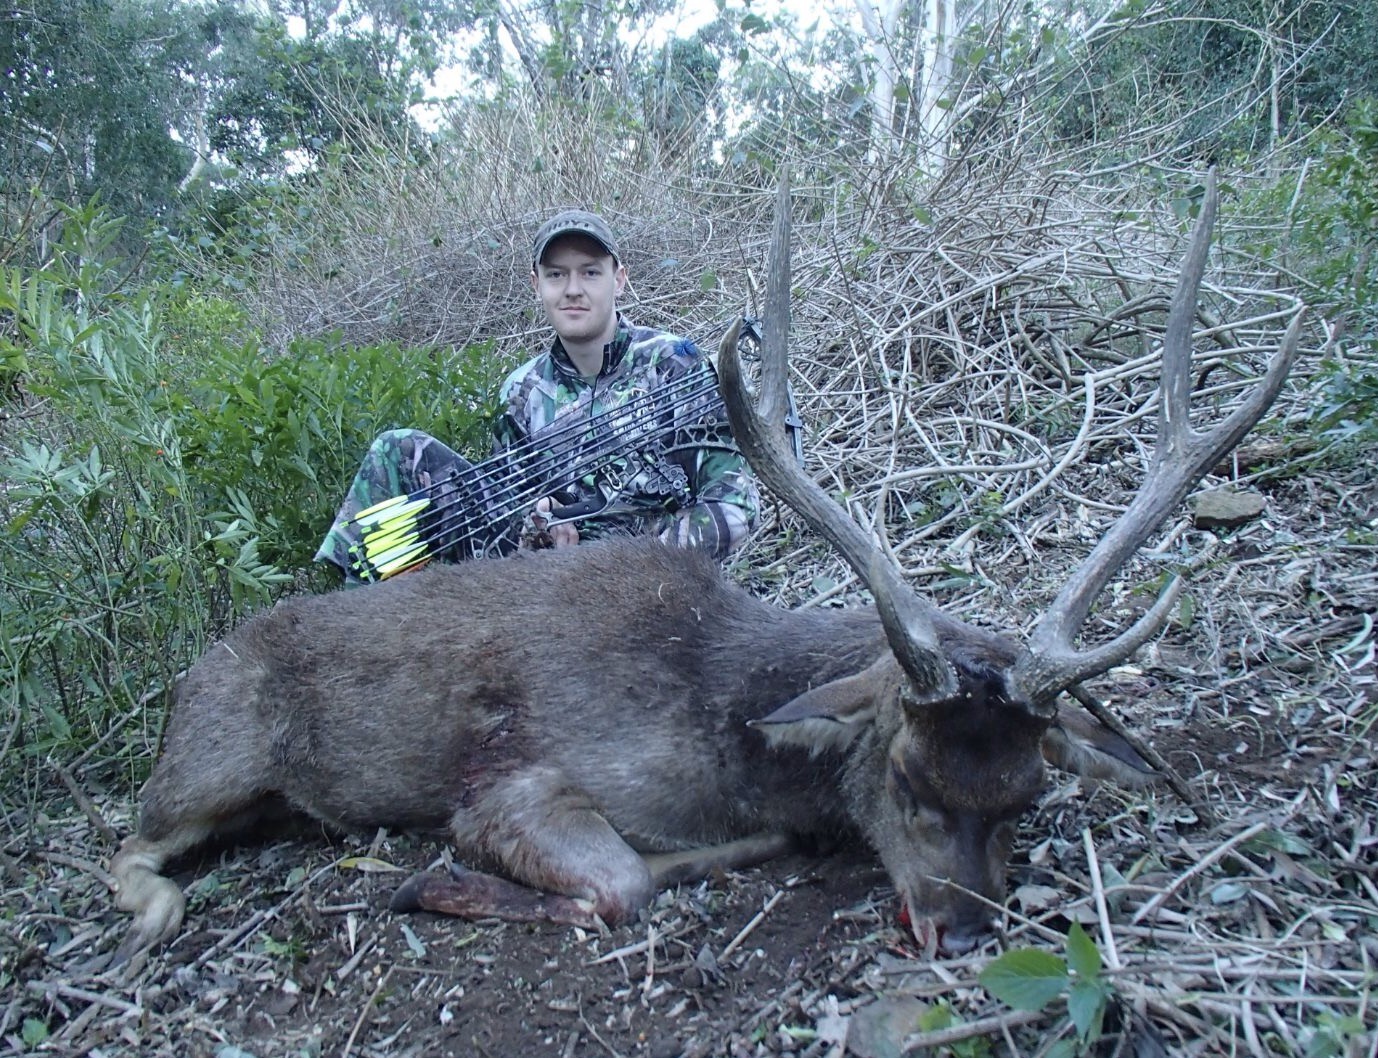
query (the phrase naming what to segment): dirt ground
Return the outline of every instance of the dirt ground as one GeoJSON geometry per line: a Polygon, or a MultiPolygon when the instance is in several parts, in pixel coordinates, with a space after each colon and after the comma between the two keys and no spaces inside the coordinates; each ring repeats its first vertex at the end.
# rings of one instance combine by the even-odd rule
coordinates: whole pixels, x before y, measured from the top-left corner
{"type": "Polygon", "coordinates": [[[117,777],[63,767],[6,821],[3,908],[9,923],[0,940],[0,1052],[104,1056],[584,1056],[902,1055],[928,1047],[952,1055],[1052,1053],[1075,1040],[1065,997],[1034,1011],[1012,1010],[982,987],[978,975],[1001,951],[1033,947],[1061,956],[1070,924],[1081,923],[1101,954],[1105,1016],[1089,1054],[1375,1054],[1372,978],[1378,955],[1378,798],[1368,726],[1375,715],[1373,614],[1378,607],[1378,488],[1362,468],[1347,481],[1295,479],[1269,489],[1269,513],[1230,541],[1230,556],[1198,581],[1195,619],[1093,688],[1171,762],[1215,818],[1208,820],[1168,790],[1089,790],[1060,773],[1024,824],[1000,928],[980,950],[945,960],[916,949],[883,872],[865,848],[845,848],[820,859],[795,857],[663,893],[641,920],[602,935],[576,929],[392,915],[389,893],[411,872],[437,862],[444,845],[431,835],[298,833],[211,851],[176,874],[190,895],[187,928],[175,942],[115,974],[94,969],[117,945],[128,920],[113,907],[104,866],[133,814],[117,777]]]}

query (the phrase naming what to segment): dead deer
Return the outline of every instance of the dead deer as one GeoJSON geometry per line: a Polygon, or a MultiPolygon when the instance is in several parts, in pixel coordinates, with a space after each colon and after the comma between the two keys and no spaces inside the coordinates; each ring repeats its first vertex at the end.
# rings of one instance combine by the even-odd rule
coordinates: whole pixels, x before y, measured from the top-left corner
{"type": "Polygon", "coordinates": [[[838,550],[873,592],[875,608],[787,611],[767,604],[726,580],[708,558],[649,541],[627,540],[423,569],[350,594],[291,599],[240,627],[197,661],[179,685],[161,759],[142,792],[138,834],[125,841],[111,863],[120,907],[136,915],[117,960],[170,937],[182,926],[185,899],[163,867],[207,838],[283,805],[342,828],[447,828],[462,861],[489,870],[422,873],[398,890],[393,907],[594,925],[628,920],[663,886],[721,864],[742,865],[779,853],[798,835],[860,834],[880,857],[921,942],[960,951],[987,929],[1018,820],[1044,786],[1044,760],[1080,773],[1135,782],[1148,768],[1126,743],[1057,701],[1062,692],[1124,660],[1162,628],[1181,588],[1168,587],[1149,611],[1109,643],[1077,650],[1073,639],[1108,580],[1270,405],[1288,371],[1300,330],[1294,321],[1261,382],[1220,425],[1198,434],[1189,422],[1191,336],[1216,202],[1213,179],[1176,291],[1164,342],[1158,443],[1141,492],[1077,570],[1022,646],[943,614],[910,590],[882,549],[800,469],[782,435],[788,272],[788,192],[782,185],[775,232],[759,410],[750,408],[730,334],[720,353],[721,383],[734,433],[760,478],[838,550]]]}

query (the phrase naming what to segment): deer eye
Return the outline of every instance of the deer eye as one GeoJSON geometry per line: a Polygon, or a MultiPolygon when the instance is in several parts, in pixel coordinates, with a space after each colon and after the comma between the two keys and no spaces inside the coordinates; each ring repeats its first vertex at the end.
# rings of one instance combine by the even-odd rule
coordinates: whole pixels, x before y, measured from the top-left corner
{"type": "Polygon", "coordinates": [[[892,759],[890,764],[888,789],[904,815],[906,826],[912,829],[931,830],[941,830],[944,824],[943,813],[923,803],[903,768],[898,762],[892,759]]]}
{"type": "Polygon", "coordinates": [[[909,808],[917,805],[917,796],[902,766],[892,758],[890,762],[889,777],[889,787],[902,807],[909,808]]]}

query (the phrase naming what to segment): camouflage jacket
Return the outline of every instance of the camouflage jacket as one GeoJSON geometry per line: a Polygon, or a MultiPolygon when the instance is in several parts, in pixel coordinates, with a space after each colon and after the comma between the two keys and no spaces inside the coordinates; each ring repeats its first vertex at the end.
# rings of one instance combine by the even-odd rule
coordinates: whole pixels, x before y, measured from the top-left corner
{"type": "MultiPolygon", "coordinates": [[[[657,431],[667,461],[685,472],[675,478],[685,486],[674,498],[651,482],[638,492],[639,479],[632,480],[630,511],[578,521],[581,536],[594,537],[612,532],[656,532],[668,541],[699,548],[721,557],[742,541],[756,522],[761,501],[753,476],[733,442],[716,395],[712,362],[690,341],[670,333],[632,325],[619,316],[617,333],[605,351],[604,364],[595,380],[582,378],[557,337],[552,347],[511,373],[500,390],[504,410],[495,429],[496,450],[528,450],[554,431],[566,431],[575,415],[585,420],[624,408],[629,409],[625,428],[612,418],[618,436],[633,436],[649,400],[657,401],[655,415],[660,422],[673,421],[670,429],[657,431]],[[677,396],[689,389],[696,394],[687,404],[677,396]]],[[[587,500],[607,493],[607,484],[589,476],[576,483],[568,500],[587,500]]]]}

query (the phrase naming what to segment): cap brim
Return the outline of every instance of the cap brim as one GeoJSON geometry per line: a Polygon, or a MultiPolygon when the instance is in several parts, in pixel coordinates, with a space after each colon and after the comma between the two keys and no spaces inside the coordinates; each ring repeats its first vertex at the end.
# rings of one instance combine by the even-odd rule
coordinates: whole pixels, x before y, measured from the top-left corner
{"type": "Polygon", "coordinates": [[[572,226],[563,228],[549,234],[536,249],[533,258],[533,266],[540,263],[551,244],[561,238],[573,235],[581,236],[595,243],[616,260],[620,260],[617,248],[608,244],[604,239],[583,227],[572,226]]]}

